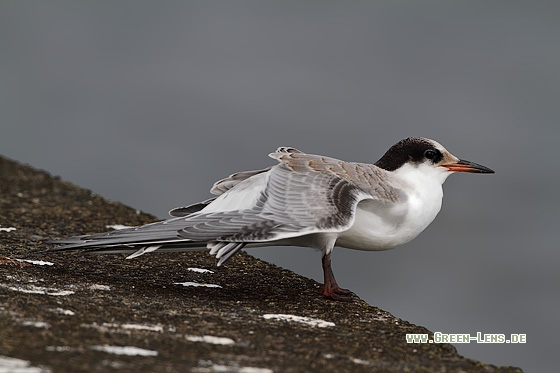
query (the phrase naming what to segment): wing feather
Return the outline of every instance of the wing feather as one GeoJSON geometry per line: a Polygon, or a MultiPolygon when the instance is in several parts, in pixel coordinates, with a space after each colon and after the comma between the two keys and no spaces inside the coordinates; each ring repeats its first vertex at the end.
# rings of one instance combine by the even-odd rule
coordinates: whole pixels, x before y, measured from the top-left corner
{"type": "Polygon", "coordinates": [[[303,153],[292,148],[280,147],[276,152],[269,154],[269,156],[285,164],[296,172],[306,172],[313,171],[321,173],[329,173],[349,182],[357,187],[365,193],[369,198],[381,201],[396,202],[404,197],[402,192],[388,181],[387,175],[387,171],[380,168],[372,164],[368,164],[352,162],[347,162],[328,157],[303,153]]]}
{"type": "Polygon", "coordinates": [[[173,217],[184,217],[192,214],[201,210],[216,199],[218,197],[215,197],[198,203],[182,207],[178,207],[173,209],[169,211],[169,215],[173,217]]]}
{"type": "MultiPolygon", "coordinates": [[[[262,242],[320,232],[337,232],[347,229],[353,221],[356,204],[366,196],[358,187],[332,173],[309,170],[297,172],[282,163],[271,168],[267,184],[251,209],[196,214],[185,219],[185,227],[178,232],[180,236],[196,241],[262,242]]],[[[227,193],[235,194],[235,189],[227,193]]]]}
{"type": "Polygon", "coordinates": [[[382,202],[394,202],[404,197],[401,191],[387,182],[385,171],[373,165],[345,162],[336,159],[304,153],[294,148],[284,147],[269,155],[279,161],[277,165],[261,170],[239,172],[215,183],[211,192],[220,196],[195,204],[175,209],[170,212],[174,218],[142,226],[88,236],[73,237],[55,242],[63,245],[52,250],[84,248],[104,253],[131,252],[133,257],[152,251],[177,251],[211,249],[211,253],[216,254],[220,265],[249,243],[266,242],[318,233],[343,232],[353,224],[358,203],[366,199],[382,202]]]}
{"type": "Polygon", "coordinates": [[[254,176],[261,173],[269,171],[271,167],[269,167],[264,169],[252,171],[244,171],[235,173],[229,176],[214,183],[213,187],[211,188],[210,192],[215,195],[220,195],[226,192],[241,182],[254,176]]]}

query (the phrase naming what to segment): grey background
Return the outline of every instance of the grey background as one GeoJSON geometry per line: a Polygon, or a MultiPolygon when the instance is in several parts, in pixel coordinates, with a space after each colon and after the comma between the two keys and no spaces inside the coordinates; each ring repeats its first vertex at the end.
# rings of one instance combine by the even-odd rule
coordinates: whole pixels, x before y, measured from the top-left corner
{"type": "MultiPolygon", "coordinates": [[[[557,2],[487,1],[264,2],[110,1],[1,1],[0,6],[0,153],[49,171],[108,198],[122,202],[164,218],[170,208],[208,198],[211,183],[236,171],[262,168],[274,163],[265,155],[283,145],[348,160],[374,163],[394,142],[411,135],[434,138],[456,155],[496,169],[496,175],[452,175],[446,183],[443,209],[434,223],[413,242],[388,252],[358,252],[336,248],[332,262],[339,282],[369,302],[409,321],[445,333],[526,333],[527,345],[456,344],[460,353],[489,363],[517,365],[529,371],[543,371],[557,362],[559,297],[558,244],[558,156],[560,73],[560,8],[557,2]]],[[[322,282],[319,253],[300,248],[252,249],[253,254],[322,282]]]]}

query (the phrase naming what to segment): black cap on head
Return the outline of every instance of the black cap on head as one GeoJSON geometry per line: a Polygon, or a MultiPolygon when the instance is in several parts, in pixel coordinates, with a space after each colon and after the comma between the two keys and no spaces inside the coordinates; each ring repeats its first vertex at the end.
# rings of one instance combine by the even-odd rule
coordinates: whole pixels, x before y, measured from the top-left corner
{"type": "Polygon", "coordinates": [[[407,162],[419,163],[423,162],[427,159],[434,163],[438,163],[443,157],[442,152],[436,148],[435,144],[428,139],[415,137],[410,137],[400,141],[391,147],[375,164],[377,166],[388,171],[393,171],[399,168],[407,162]]]}

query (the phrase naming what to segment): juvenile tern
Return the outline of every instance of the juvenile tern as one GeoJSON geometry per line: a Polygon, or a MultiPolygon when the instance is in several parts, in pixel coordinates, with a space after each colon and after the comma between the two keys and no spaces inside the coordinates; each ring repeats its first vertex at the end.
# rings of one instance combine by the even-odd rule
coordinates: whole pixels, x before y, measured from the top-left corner
{"type": "Polygon", "coordinates": [[[216,182],[210,192],[218,196],[202,202],[170,210],[170,219],[141,226],[86,236],[80,236],[54,241],[59,245],[50,251],[84,249],[96,253],[132,253],[126,258],[132,258],[154,251],[163,252],[207,250],[218,259],[218,267],[244,247],[289,245],[308,247],[321,250],[324,281],[322,292],[325,297],[341,301],[351,301],[354,293],[337,285],[331,266],[331,253],[335,246],[368,251],[386,250],[411,241],[432,222],[440,210],[443,196],[442,183],[453,172],[490,173],[494,171],[484,166],[457,158],[436,141],[424,138],[412,137],[397,142],[374,164],[347,162],[323,156],[308,154],[291,147],[281,147],[268,156],[279,161],[276,165],[260,170],[239,172],[216,182]]]}

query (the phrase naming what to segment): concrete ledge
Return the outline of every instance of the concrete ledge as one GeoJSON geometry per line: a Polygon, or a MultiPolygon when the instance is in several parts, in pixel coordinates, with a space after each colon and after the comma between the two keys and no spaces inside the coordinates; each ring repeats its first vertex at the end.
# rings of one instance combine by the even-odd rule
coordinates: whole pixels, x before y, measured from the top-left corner
{"type": "Polygon", "coordinates": [[[432,333],[425,328],[410,324],[362,301],[350,304],[326,300],[319,294],[320,284],[289,271],[256,259],[245,253],[236,256],[222,267],[215,267],[215,259],[206,253],[148,254],[133,260],[125,260],[123,256],[86,256],[74,253],[43,253],[47,239],[105,231],[110,224],[137,225],[155,221],[154,217],[118,203],[112,202],[51,175],[0,156],[0,366],[27,366],[30,372],[104,372],[108,371],[213,372],[388,372],[521,372],[518,368],[493,366],[459,356],[451,344],[406,344],[406,333],[432,333]]]}

